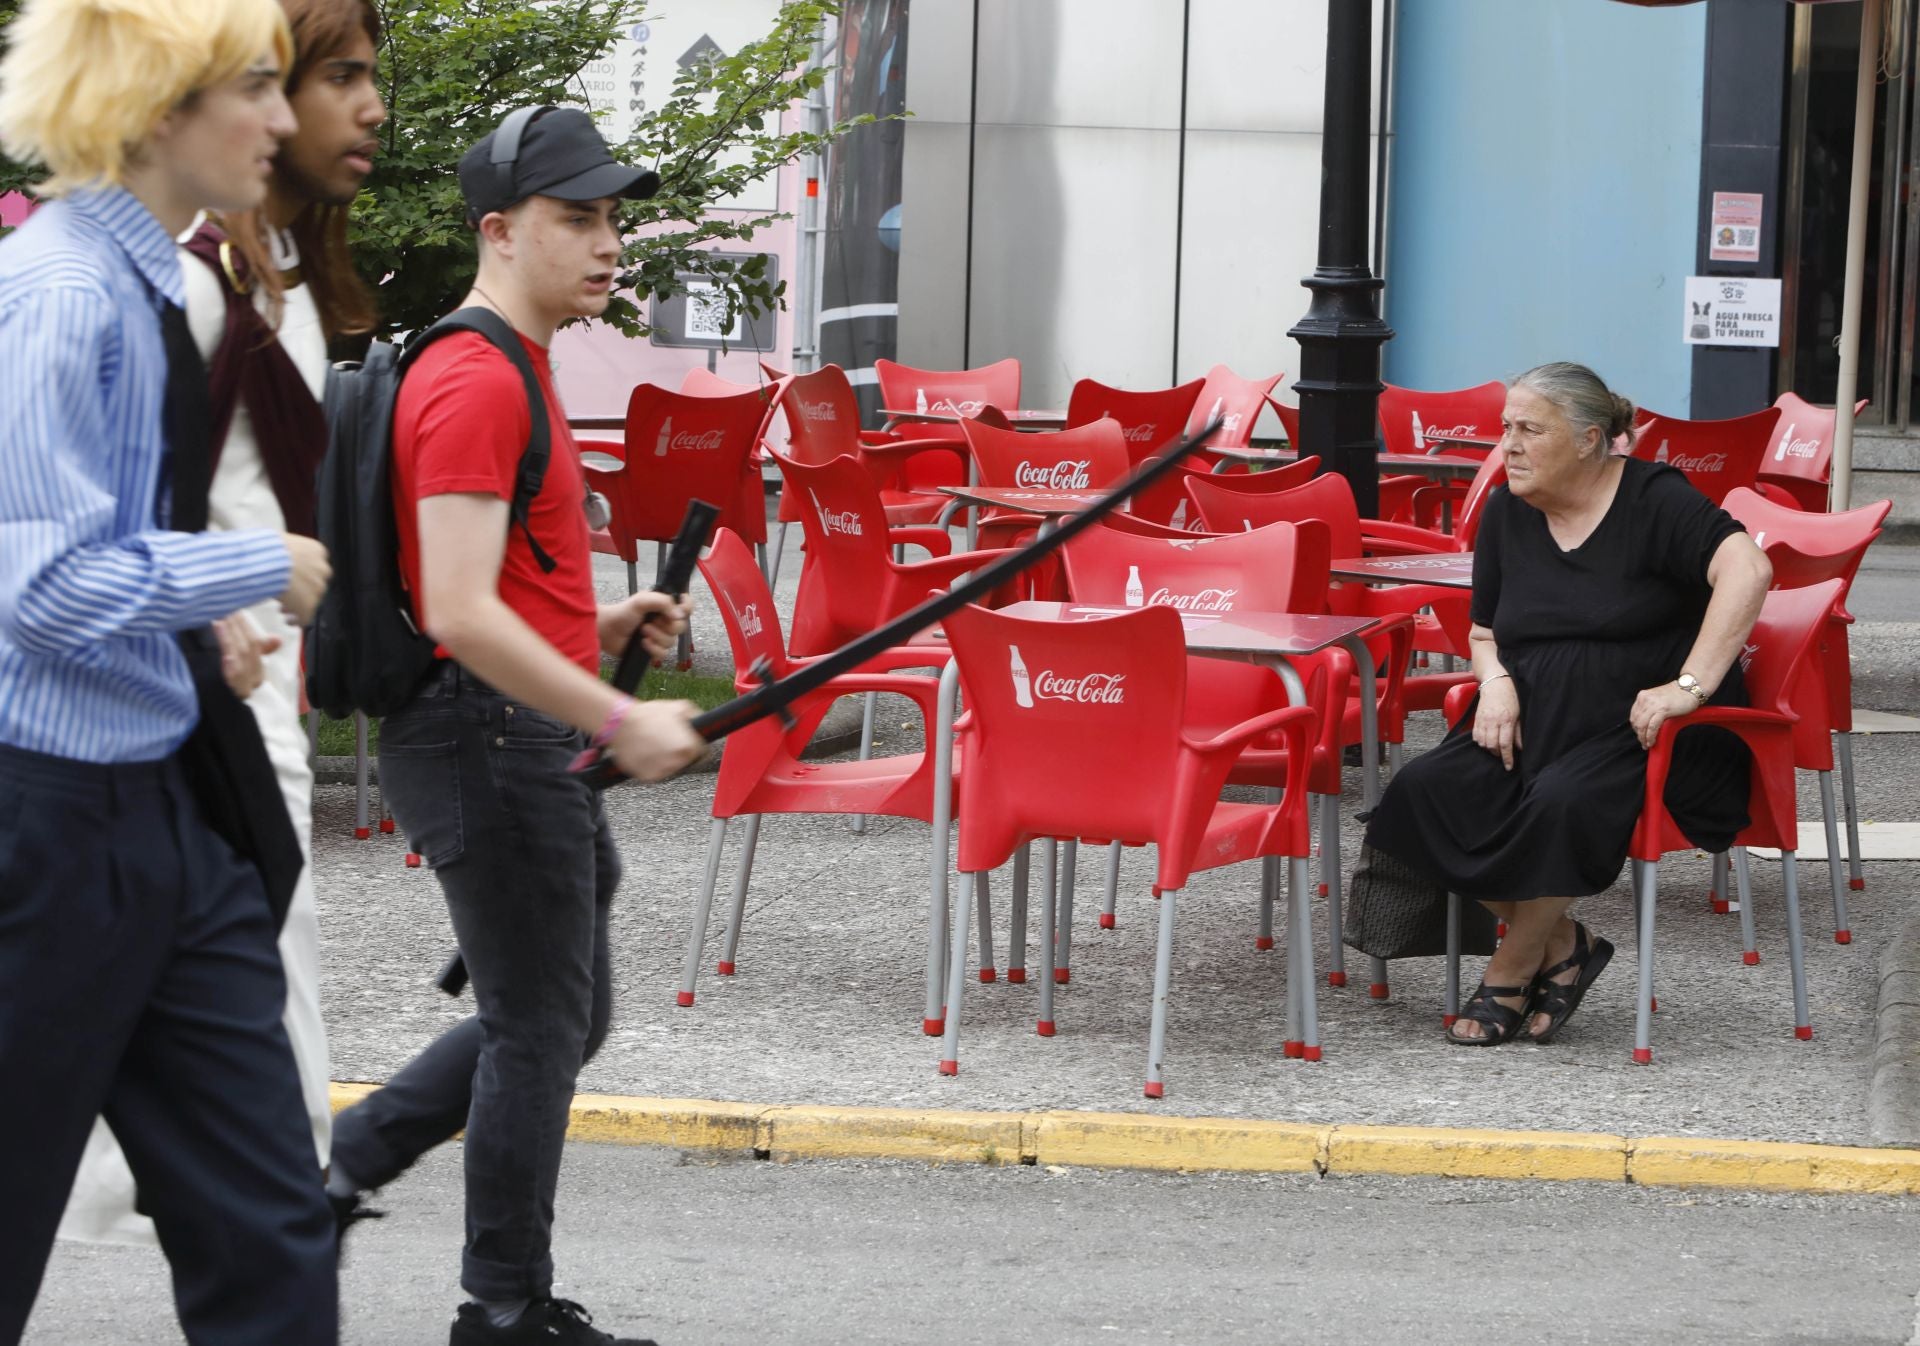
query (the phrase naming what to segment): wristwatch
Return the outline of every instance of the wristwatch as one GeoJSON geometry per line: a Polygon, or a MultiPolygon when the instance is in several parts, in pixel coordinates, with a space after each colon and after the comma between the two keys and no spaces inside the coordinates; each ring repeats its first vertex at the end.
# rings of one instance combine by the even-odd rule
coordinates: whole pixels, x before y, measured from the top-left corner
{"type": "Polygon", "coordinates": [[[1683,671],[1678,675],[1676,682],[1679,688],[1693,696],[1699,704],[1704,705],[1709,699],[1709,693],[1691,673],[1683,671]]]}

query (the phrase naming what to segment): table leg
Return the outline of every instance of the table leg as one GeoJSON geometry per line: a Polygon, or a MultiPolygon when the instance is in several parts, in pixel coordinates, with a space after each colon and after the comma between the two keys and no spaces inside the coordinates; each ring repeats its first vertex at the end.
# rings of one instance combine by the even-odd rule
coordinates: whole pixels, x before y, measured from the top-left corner
{"type": "MultiPolygon", "coordinates": [[[[950,845],[953,776],[952,769],[953,725],[959,674],[957,662],[950,660],[942,672],[938,690],[934,741],[930,746],[935,755],[930,850],[931,889],[929,898],[926,997],[923,1030],[927,1035],[941,1035],[945,1027],[945,978],[948,956],[950,845]]],[[[964,948],[957,955],[964,961],[964,948]]]]}

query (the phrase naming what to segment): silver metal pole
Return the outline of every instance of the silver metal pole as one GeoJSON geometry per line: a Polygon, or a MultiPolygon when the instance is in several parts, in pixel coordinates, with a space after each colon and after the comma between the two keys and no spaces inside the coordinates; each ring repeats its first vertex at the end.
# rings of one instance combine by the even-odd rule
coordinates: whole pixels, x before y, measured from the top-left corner
{"type": "Polygon", "coordinates": [[[1880,49],[1883,0],[1862,0],[1860,50],[1857,79],[1839,372],[1836,393],[1835,439],[1831,465],[1830,510],[1839,511],[1850,508],[1853,440],[1866,248],[1867,207],[1873,137],[1873,114],[1880,49]]]}

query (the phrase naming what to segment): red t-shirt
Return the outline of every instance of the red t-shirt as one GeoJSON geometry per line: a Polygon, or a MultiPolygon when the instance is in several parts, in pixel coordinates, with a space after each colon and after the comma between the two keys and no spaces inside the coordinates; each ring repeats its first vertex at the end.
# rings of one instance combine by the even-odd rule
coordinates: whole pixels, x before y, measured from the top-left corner
{"type": "MultiPolygon", "coordinates": [[[[531,419],[523,380],[510,362],[481,334],[457,333],[440,339],[422,354],[402,382],[395,413],[393,484],[402,575],[413,597],[417,620],[426,623],[420,577],[417,505],[422,498],[452,493],[484,493],[511,503],[519,461],[530,437],[531,419]]],[[[589,533],[583,508],[585,483],[578,450],[553,385],[547,350],[521,336],[541,385],[551,428],[551,456],[541,489],[528,511],[531,531],[556,565],[551,573],[541,570],[519,525],[510,525],[497,588],[500,598],[561,653],[597,675],[600,655],[589,533]]]]}

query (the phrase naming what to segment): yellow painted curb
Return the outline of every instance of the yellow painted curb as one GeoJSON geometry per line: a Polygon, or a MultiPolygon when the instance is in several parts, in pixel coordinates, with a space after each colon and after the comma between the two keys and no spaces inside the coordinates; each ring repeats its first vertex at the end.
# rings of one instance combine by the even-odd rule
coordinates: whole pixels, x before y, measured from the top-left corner
{"type": "Polygon", "coordinates": [[[937,1162],[1022,1163],[1024,1115],[1013,1113],[819,1106],[780,1106],[766,1109],[760,1116],[756,1147],[773,1157],[860,1158],[898,1158],[937,1162]]]}
{"type": "MultiPolygon", "coordinates": [[[[1891,1195],[1920,1194],[1920,1151],[1676,1137],[1629,1138],[1606,1134],[1288,1123],[1258,1120],[1065,1111],[1025,1113],[821,1106],[774,1106],[733,1102],[582,1094],[573,1099],[571,1140],[690,1149],[734,1149],[776,1158],[886,1158],[940,1163],[1053,1164],[1179,1171],[1241,1171],[1631,1182],[1640,1184],[1891,1195]]],[[[335,1082],[330,1089],[336,1112],[368,1096],[378,1085],[335,1082]]]]}
{"type": "Polygon", "coordinates": [[[767,1109],[759,1105],[687,1099],[643,1098],[579,1093],[573,1100],[568,1136],[569,1140],[637,1145],[656,1145],[686,1149],[755,1149],[759,1123],[767,1109]]]}
{"type": "Polygon", "coordinates": [[[1323,1168],[1327,1127],[1267,1121],[1056,1111],[1036,1115],[1033,1152],[1036,1163],[1158,1169],[1281,1172],[1309,1172],[1323,1168]]]}
{"type": "Polygon", "coordinates": [[[1920,1153],[1912,1151],[1773,1142],[1731,1141],[1677,1137],[1651,1137],[1630,1141],[1628,1179],[1644,1185],[1717,1186],[1790,1191],[1899,1195],[1920,1194],[1920,1153]]]}
{"type": "Polygon", "coordinates": [[[1329,1172],[1486,1178],[1609,1181],[1626,1181],[1628,1142],[1623,1136],[1601,1134],[1375,1126],[1335,1126],[1330,1135],[1326,1167],[1329,1172]]]}

